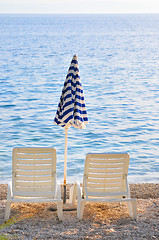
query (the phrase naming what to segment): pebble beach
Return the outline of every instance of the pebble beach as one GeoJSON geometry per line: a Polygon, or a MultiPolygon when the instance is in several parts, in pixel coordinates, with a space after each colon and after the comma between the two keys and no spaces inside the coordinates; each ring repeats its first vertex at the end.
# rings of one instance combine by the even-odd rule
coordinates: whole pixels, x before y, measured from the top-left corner
{"type": "MultiPolygon", "coordinates": [[[[5,223],[3,217],[4,215],[5,203],[7,195],[7,184],[0,184],[0,239],[21,239],[25,240],[46,239],[78,239],[82,240],[87,239],[123,239],[127,240],[132,239],[134,240],[139,239],[148,240],[155,239],[159,239],[159,184],[153,183],[144,183],[142,184],[130,184],[130,189],[131,197],[137,199],[137,220],[133,220],[129,217],[126,204],[112,203],[89,203],[85,205],[83,221],[79,221],[76,216],[76,210],[72,211],[68,211],[69,207],[71,210],[71,205],[66,202],[64,209],[64,219],[62,223],[58,220],[56,211],[50,211],[50,207],[54,207],[56,206],[49,203],[41,204],[12,204],[11,217],[9,221],[5,223]]],[[[69,197],[69,191],[70,185],[67,185],[67,197],[69,197]]]]}

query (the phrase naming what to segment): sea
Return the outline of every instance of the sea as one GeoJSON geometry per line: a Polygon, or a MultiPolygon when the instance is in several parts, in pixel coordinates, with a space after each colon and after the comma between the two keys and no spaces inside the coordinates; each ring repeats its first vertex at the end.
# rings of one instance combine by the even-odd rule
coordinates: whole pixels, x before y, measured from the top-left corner
{"type": "Polygon", "coordinates": [[[12,168],[12,151],[14,147],[55,147],[57,152],[57,177],[59,181],[63,182],[65,133],[61,127],[54,124],[54,119],[64,83],[73,55],[77,54],[79,65],[80,76],[84,92],[85,102],[88,114],[89,122],[84,129],[69,128],[68,135],[67,174],[67,183],[71,183],[77,180],[82,181],[86,153],[121,152],[126,152],[130,153],[130,159],[128,179],[129,183],[159,182],[159,14],[135,14],[75,15],[56,15],[0,14],[0,21],[0,183],[6,183],[11,180],[12,168]]]}

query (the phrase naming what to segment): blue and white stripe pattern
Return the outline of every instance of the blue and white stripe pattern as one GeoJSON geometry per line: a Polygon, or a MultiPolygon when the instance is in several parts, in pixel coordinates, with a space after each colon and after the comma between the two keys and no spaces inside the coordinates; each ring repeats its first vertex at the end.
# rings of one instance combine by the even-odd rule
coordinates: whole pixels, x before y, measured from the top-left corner
{"type": "Polygon", "coordinates": [[[83,90],[82,85],[80,80],[78,64],[77,56],[75,55],[74,55],[69,68],[67,76],[65,81],[60,100],[56,114],[54,121],[54,123],[61,126],[62,127],[68,127],[72,126],[76,128],[82,129],[88,122],[87,112],[85,104],[83,90]]]}

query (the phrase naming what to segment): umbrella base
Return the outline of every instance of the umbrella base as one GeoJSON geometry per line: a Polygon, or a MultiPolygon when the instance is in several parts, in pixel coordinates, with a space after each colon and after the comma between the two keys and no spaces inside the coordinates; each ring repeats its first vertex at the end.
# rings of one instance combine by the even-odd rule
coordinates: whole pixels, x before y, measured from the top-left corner
{"type": "MultiPolygon", "coordinates": [[[[78,209],[70,206],[72,205],[70,204],[64,204],[63,207],[63,211],[75,211],[78,209]]],[[[57,208],[55,207],[50,207],[50,211],[57,211],[57,208]]]]}

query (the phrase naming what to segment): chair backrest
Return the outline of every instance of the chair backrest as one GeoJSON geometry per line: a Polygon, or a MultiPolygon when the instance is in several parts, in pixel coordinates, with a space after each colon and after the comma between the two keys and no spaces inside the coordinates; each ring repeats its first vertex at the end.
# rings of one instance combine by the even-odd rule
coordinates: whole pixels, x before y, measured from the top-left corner
{"type": "Polygon", "coordinates": [[[83,191],[84,195],[86,198],[91,197],[106,197],[115,196],[119,198],[123,197],[128,195],[127,182],[127,178],[129,162],[129,154],[125,153],[108,153],[98,154],[92,153],[88,154],[87,154],[85,162],[84,176],[83,181],[83,191]]]}
{"type": "Polygon", "coordinates": [[[56,150],[53,148],[14,148],[12,155],[12,182],[13,194],[14,196],[37,197],[43,197],[47,196],[55,197],[56,179],[56,150]]]}

